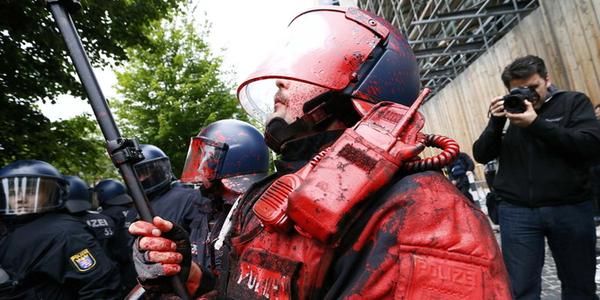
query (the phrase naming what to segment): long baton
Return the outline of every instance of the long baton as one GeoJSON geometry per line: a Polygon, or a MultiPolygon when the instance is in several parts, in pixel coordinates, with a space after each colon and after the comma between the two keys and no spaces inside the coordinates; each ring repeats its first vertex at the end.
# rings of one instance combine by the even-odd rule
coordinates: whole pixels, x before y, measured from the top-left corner
{"type": "MultiPolygon", "coordinates": [[[[135,207],[143,220],[151,223],[154,215],[140,182],[134,172],[133,165],[144,158],[136,140],[122,138],[96,78],[73,22],[69,14],[74,12],[81,8],[80,0],[46,0],[47,5],[50,10],[66,44],[70,56],[75,66],[78,75],[84,87],[96,118],[107,143],[107,150],[114,164],[118,168],[133,199],[135,207]]],[[[180,297],[185,300],[190,298],[179,276],[172,276],[173,288],[180,297]]]]}

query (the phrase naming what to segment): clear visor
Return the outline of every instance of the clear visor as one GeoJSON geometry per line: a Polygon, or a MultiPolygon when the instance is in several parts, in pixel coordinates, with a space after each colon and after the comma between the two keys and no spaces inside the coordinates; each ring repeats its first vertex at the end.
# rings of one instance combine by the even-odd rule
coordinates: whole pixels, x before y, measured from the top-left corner
{"type": "Polygon", "coordinates": [[[357,72],[362,64],[379,42],[381,38],[370,30],[347,18],[343,11],[322,9],[312,11],[302,14],[292,21],[280,45],[274,48],[274,52],[238,87],[238,98],[243,108],[256,119],[264,122],[273,109],[273,97],[277,89],[274,80],[279,79],[293,80],[312,84],[333,90],[342,90],[349,84],[353,73],[357,72]]]}
{"type": "Polygon", "coordinates": [[[9,215],[19,215],[37,213],[48,211],[61,207],[62,203],[61,194],[62,186],[56,179],[39,177],[9,177],[0,179],[2,196],[0,199],[0,214],[9,215]]]}
{"type": "Polygon", "coordinates": [[[181,179],[182,182],[191,183],[199,183],[207,181],[212,181],[219,178],[220,171],[228,149],[228,145],[224,143],[218,142],[202,137],[192,137],[181,179]]]}
{"type": "Polygon", "coordinates": [[[135,169],[138,177],[145,191],[148,192],[152,191],[156,188],[163,185],[167,182],[170,182],[172,178],[171,174],[172,174],[170,163],[168,158],[164,157],[135,165],[135,169]]]}

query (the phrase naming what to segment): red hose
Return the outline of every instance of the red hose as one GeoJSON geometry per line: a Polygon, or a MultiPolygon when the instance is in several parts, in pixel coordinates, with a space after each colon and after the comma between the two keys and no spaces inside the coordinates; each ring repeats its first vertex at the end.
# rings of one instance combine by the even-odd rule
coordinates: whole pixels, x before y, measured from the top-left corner
{"type": "Polygon", "coordinates": [[[425,135],[424,145],[427,146],[442,149],[441,153],[435,156],[413,161],[406,162],[404,165],[404,170],[412,173],[430,170],[438,170],[452,162],[458,156],[459,150],[459,146],[457,142],[450,138],[438,135],[428,134],[430,135],[425,135]]]}

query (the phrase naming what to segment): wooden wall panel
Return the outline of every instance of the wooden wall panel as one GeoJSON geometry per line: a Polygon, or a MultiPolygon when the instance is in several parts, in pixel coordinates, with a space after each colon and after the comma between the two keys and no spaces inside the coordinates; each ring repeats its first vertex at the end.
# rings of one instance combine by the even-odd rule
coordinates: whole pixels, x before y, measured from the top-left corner
{"type": "MultiPolygon", "coordinates": [[[[552,80],[560,89],[576,90],[586,93],[594,104],[600,104],[600,0],[540,0],[540,7],[526,17],[514,28],[495,44],[449,84],[423,105],[421,111],[427,120],[424,132],[444,135],[454,138],[459,142],[462,151],[472,156],[472,145],[487,124],[488,105],[492,98],[506,94],[507,90],[501,81],[500,76],[504,67],[517,58],[529,54],[537,55],[545,60],[552,80]]],[[[482,166],[478,165],[478,178],[482,179],[482,166]]],[[[428,150],[425,155],[436,153],[428,150]]]]}

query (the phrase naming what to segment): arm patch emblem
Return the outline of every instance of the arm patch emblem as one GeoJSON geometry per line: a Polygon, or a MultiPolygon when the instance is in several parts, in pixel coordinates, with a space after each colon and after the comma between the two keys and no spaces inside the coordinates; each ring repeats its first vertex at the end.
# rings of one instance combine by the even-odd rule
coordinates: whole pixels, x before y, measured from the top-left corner
{"type": "Polygon", "coordinates": [[[70,257],[70,259],[76,268],[79,272],[86,272],[90,270],[96,265],[96,261],[95,259],[88,249],[87,248],[70,257]]]}

